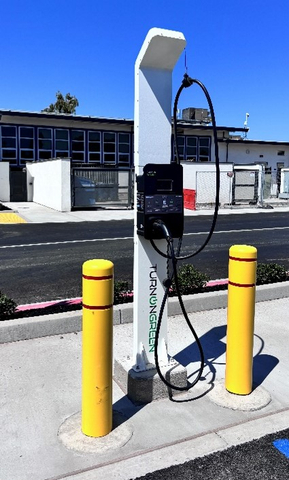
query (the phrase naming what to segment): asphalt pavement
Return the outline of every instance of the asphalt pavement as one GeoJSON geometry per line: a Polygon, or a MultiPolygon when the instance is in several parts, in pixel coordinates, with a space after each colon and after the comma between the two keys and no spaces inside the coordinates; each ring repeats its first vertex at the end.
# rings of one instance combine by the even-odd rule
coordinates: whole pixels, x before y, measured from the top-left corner
{"type": "MultiPolygon", "coordinates": [[[[226,332],[226,292],[200,294],[186,303],[189,315],[204,348],[205,368],[200,382],[189,392],[160,399],[144,405],[134,405],[115,378],[113,384],[113,401],[114,423],[112,431],[104,437],[94,439],[83,435],[80,428],[81,414],[81,321],[80,312],[0,322],[0,354],[1,368],[0,393],[1,457],[0,480],[101,480],[127,480],[144,476],[148,480],[165,478],[244,479],[289,479],[289,462],[287,452],[289,416],[288,333],[289,282],[277,285],[257,287],[254,339],[253,392],[243,396],[231,394],[225,390],[226,332]],[[281,441],[285,447],[280,450],[272,443],[281,441]]],[[[199,365],[196,347],[182,316],[175,310],[172,298],[168,321],[168,351],[185,367],[191,380],[199,365]]],[[[116,312],[118,319],[114,326],[114,360],[132,359],[133,331],[130,306],[125,305],[116,312]]],[[[86,212],[59,214],[34,206],[22,213],[19,203],[16,213],[29,222],[58,221],[85,221],[86,212]],[[75,214],[82,220],[66,220],[75,214]]],[[[112,215],[133,215],[132,211],[116,212],[112,215]]],[[[108,213],[88,211],[87,215],[92,217],[99,213],[108,213]]]]}

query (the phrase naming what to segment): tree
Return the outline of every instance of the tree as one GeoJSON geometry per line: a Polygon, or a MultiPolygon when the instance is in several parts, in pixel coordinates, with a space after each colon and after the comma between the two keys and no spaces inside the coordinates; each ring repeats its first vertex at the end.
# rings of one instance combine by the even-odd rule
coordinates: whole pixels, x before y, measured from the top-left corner
{"type": "Polygon", "coordinates": [[[76,97],[72,96],[68,92],[64,97],[61,92],[58,91],[56,94],[56,102],[51,104],[46,108],[42,110],[42,112],[57,113],[74,114],[76,111],[76,107],[78,107],[79,103],[76,97]]]}

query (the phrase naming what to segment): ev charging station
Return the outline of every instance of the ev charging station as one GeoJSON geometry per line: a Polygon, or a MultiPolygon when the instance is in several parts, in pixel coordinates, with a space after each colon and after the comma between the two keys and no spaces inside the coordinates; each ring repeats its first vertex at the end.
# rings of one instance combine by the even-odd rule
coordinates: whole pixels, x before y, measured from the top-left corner
{"type": "Polygon", "coordinates": [[[133,401],[146,403],[158,398],[166,397],[168,391],[164,381],[156,373],[161,366],[163,373],[184,389],[187,385],[187,369],[168,356],[167,325],[167,305],[164,301],[167,288],[163,283],[168,277],[168,260],[167,256],[168,240],[159,227],[169,226],[171,237],[180,238],[183,232],[183,198],[182,165],[171,163],[172,127],[172,72],[186,45],[186,41],[182,33],[158,28],[153,28],[148,32],[135,63],[134,151],[135,173],[136,177],[135,188],[134,243],[134,307],[133,330],[133,356],[115,360],[114,376],[123,389],[133,401]],[[158,365],[156,365],[155,354],[157,354],[158,365]],[[159,325],[160,311],[162,320],[159,325]],[[155,225],[158,221],[163,225],[155,225]],[[166,254],[163,257],[159,252],[166,254]]]}
{"type": "Polygon", "coordinates": [[[210,230],[204,243],[194,252],[185,256],[179,256],[184,225],[183,186],[183,170],[176,147],[176,159],[172,157],[172,72],[186,44],[184,36],[181,32],[153,28],[149,31],[140,51],[135,64],[135,115],[134,151],[136,180],[135,186],[134,247],[134,323],[133,358],[115,362],[115,376],[125,387],[129,396],[135,401],[147,402],[167,395],[167,387],[174,390],[185,391],[191,388],[200,380],[204,366],[204,353],[198,337],[189,319],[182,300],[178,284],[176,265],[177,261],[191,258],[201,252],[210,240],[216,224],[219,202],[220,176],[217,131],[213,105],[207,90],[199,80],[190,78],[186,72],[175,97],[173,110],[174,140],[177,146],[177,104],[182,90],[196,83],[204,92],[211,112],[213,129],[216,167],[216,193],[214,214],[210,230]],[[180,306],[186,322],[197,344],[200,354],[200,369],[194,381],[188,385],[186,368],[171,359],[168,353],[167,324],[167,301],[173,277],[175,284],[180,306]],[[178,239],[178,246],[175,251],[173,243],[173,239],[178,239]],[[172,384],[167,377],[175,377],[172,384]]]}
{"type": "MultiPolygon", "coordinates": [[[[143,372],[155,368],[154,359],[155,339],[157,323],[161,304],[165,289],[163,282],[167,275],[167,260],[158,254],[151,244],[148,232],[153,226],[147,224],[151,212],[163,212],[168,216],[171,211],[174,224],[174,212],[178,212],[177,218],[183,215],[182,199],[173,194],[172,181],[178,180],[169,177],[178,173],[174,170],[167,171],[161,167],[170,164],[171,159],[172,109],[172,72],[187,43],[182,33],[158,28],[154,28],[149,31],[140,51],[135,64],[135,109],[134,118],[135,122],[134,147],[135,174],[137,179],[135,191],[134,260],[134,331],[133,362],[132,369],[136,372],[143,372]]],[[[159,360],[162,367],[170,364],[167,349],[167,306],[163,313],[159,339],[159,360]]],[[[167,242],[156,234],[154,237],[157,248],[166,253],[167,242]]],[[[182,184],[180,176],[179,181],[178,190],[182,189],[182,184]]]]}

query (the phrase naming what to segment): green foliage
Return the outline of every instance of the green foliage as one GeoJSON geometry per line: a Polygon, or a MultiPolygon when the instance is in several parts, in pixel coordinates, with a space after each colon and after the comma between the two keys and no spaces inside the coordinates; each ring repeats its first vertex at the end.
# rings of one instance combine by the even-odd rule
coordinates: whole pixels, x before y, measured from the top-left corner
{"type": "Polygon", "coordinates": [[[257,277],[256,281],[257,285],[267,284],[272,283],[286,281],[288,278],[288,274],[285,267],[281,265],[275,263],[271,263],[267,264],[259,263],[257,266],[257,273],[256,277],[257,277]]]}
{"type": "Polygon", "coordinates": [[[9,298],[5,295],[0,292],[0,320],[4,320],[11,316],[14,313],[17,306],[17,305],[13,300],[9,298]]]}
{"type": "MultiPolygon", "coordinates": [[[[209,279],[207,275],[201,272],[192,265],[190,264],[184,264],[179,268],[178,275],[178,280],[179,288],[181,295],[187,295],[193,293],[200,292],[204,287],[209,279]]],[[[175,280],[173,280],[172,287],[171,295],[177,295],[175,280]]]]}
{"type": "Polygon", "coordinates": [[[52,103],[46,108],[41,111],[44,112],[53,113],[57,113],[62,114],[60,113],[69,114],[74,114],[76,111],[76,107],[78,107],[79,103],[76,97],[72,96],[68,92],[64,97],[61,92],[58,91],[56,94],[56,101],[54,104],[52,103]]]}
{"type": "Polygon", "coordinates": [[[125,303],[132,301],[132,295],[128,296],[129,290],[129,285],[127,281],[123,281],[121,280],[119,281],[115,281],[114,286],[114,304],[118,304],[125,303]]]}

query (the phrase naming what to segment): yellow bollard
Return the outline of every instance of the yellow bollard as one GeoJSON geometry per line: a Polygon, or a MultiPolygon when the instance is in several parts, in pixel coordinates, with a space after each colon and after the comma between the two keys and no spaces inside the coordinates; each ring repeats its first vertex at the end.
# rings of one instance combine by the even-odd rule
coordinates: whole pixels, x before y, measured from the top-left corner
{"type": "Polygon", "coordinates": [[[244,395],[251,393],[252,389],[253,347],[255,300],[256,271],[257,259],[257,250],[255,247],[246,245],[233,245],[229,251],[229,271],[228,294],[227,329],[226,365],[225,384],[225,388],[230,392],[235,394],[244,395]]]}
{"type": "Polygon", "coordinates": [[[82,431],[86,436],[99,437],[109,434],[112,429],[112,340],[113,318],[113,279],[114,267],[113,263],[107,260],[89,260],[84,262],[82,270],[83,288],[83,328],[82,351],[82,431]]]}

